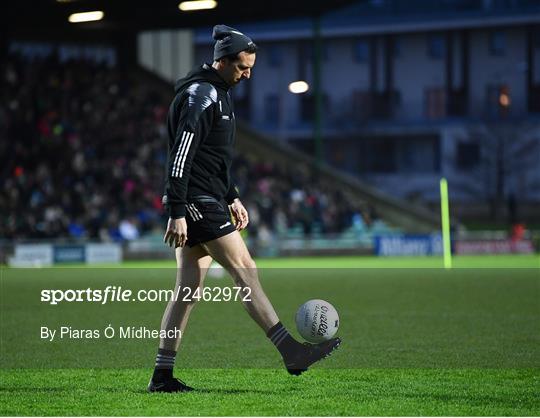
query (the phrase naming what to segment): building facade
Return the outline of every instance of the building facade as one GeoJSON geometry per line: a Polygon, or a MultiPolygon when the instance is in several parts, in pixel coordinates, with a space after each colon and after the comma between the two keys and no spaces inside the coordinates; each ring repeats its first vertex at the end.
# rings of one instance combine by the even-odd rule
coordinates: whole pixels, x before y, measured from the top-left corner
{"type": "MultiPolygon", "coordinates": [[[[439,178],[448,177],[453,200],[461,202],[485,202],[518,197],[527,202],[540,202],[540,4],[529,1],[487,1],[451,2],[441,1],[378,1],[364,2],[322,17],[318,23],[308,19],[237,26],[252,37],[260,48],[251,82],[240,85],[234,92],[238,117],[246,120],[256,129],[278,140],[287,141],[309,153],[314,153],[315,95],[313,89],[318,56],[320,78],[322,153],[325,162],[353,174],[383,190],[403,198],[428,202],[437,202],[439,178]],[[311,86],[305,94],[292,94],[288,88],[290,82],[304,80],[311,86]]],[[[194,33],[196,62],[211,60],[211,39],[207,29],[194,33]]]]}

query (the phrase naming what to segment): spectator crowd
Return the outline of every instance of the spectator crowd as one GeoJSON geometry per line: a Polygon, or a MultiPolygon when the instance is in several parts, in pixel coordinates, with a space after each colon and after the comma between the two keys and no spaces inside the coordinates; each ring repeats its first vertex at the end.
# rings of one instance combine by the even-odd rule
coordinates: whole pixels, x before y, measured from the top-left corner
{"type": "MultiPolygon", "coordinates": [[[[165,123],[168,103],[135,79],[116,67],[86,59],[74,59],[63,62],[54,54],[41,58],[27,59],[15,54],[9,54],[1,66],[2,88],[0,110],[1,187],[0,208],[2,215],[0,237],[5,239],[69,238],[108,241],[131,240],[152,232],[162,233],[166,218],[161,202],[167,147],[165,123]]],[[[265,236],[287,233],[293,227],[305,234],[313,234],[314,228],[323,233],[339,233],[347,229],[359,214],[339,192],[322,187],[312,175],[249,156],[240,155],[234,163],[233,177],[239,187],[243,201],[250,213],[250,234],[265,236]]]]}

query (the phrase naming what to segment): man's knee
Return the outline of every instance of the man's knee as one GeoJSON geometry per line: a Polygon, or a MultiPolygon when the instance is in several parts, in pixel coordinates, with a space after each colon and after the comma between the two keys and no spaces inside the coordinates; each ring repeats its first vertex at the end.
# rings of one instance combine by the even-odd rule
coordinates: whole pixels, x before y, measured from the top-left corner
{"type": "Polygon", "coordinates": [[[233,263],[236,268],[241,269],[256,269],[256,264],[252,257],[251,257],[249,253],[247,253],[237,257],[237,258],[233,263]]]}
{"type": "Polygon", "coordinates": [[[258,274],[256,269],[256,265],[253,259],[249,255],[244,258],[240,258],[236,260],[232,269],[233,270],[232,275],[236,285],[243,287],[250,287],[256,282],[258,282],[258,274]]]}

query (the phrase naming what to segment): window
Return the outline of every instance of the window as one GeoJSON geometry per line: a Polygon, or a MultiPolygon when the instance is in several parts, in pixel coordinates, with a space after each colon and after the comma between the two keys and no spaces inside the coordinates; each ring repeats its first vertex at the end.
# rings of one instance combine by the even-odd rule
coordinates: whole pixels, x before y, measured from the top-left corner
{"type": "Polygon", "coordinates": [[[505,116],[509,113],[511,106],[511,99],[510,90],[507,85],[491,84],[486,87],[486,111],[488,115],[494,117],[505,116]]]}
{"type": "Polygon", "coordinates": [[[431,135],[417,135],[396,138],[398,169],[399,173],[435,173],[440,172],[440,140],[439,136],[431,135]]]}
{"type": "Polygon", "coordinates": [[[280,101],[279,96],[275,95],[276,94],[266,95],[265,100],[265,122],[272,126],[276,126],[279,124],[280,112],[280,101]]]}
{"type": "Polygon", "coordinates": [[[501,56],[505,54],[506,40],[505,33],[502,31],[495,31],[490,33],[489,38],[489,46],[490,54],[494,56],[501,56]]]}
{"type": "MultiPolygon", "coordinates": [[[[308,94],[300,94],[300,116],[302,122],[314,122],[316,114],[315,99],[314,95],[308,94]]],[[[323,93],[322,102],[322,114],[326,111],[323,109],[329,109],[328,105],[329,101],[327,94],[323,93]]]]}
{"type": "Polygon", "coordinates": [[[478,143],[474,142],[465,142],[461,141],[457,143],[456,156],[456,167],[463,170],[467,170],[475,168],[479,164],[480,160],[480,147],[478,143]]]}
{"type": "Polygon", "coordinates": [[[441,33],[436,35],[432,35],[428,36],[427,52],[428,56],[434,59],[441,59],[445,56],[446,50],[446,44],[445,39],[441,33]]]}
{"type": "MultiPolygon", "coordinates": [[[[313,63],[315,59],[315,46],[311,43],[307,43],[304,48],[305,56],[308,61],[308,62],[313,63]]],[[[320,46],[320,57],[321,61],[328,61],[329,57],[328,45],[324,42],[321,39],[320,46]]]]}
{"type": "Polygon", "coordinates": [[[370,91],[354,90],[352,93],[352,116],[350,119],[354,121],[362,120],[362,121],[367,119],[371,116],[372,106],[373,108],[371,99],[372,95],[370,91]]]}
{"type": "Polygon", "coordinates": [[[425,103],[425,113],[426,117],[430,119],[434,119],[441,118],[446,116],[446,93],[444,88],[440,87],[429,87],[425,89],[424,97],[425,103]]]}
{"type": "Polygon", "coordinates": [[[395,173],[397,169],[396,153],[397,153],[396,141],[392,138],[382,137],[377,137],[373,138],[364,138],[359,141],[359,173],[395,173]]]}
{"type": "Polygon", "coordinates": [[[436,173],[440,172],[440,140],[439,136],[433,135],[417,135],[413,136],[406,135],[402,136],[384,136],[361,138],[358,142],[359,171],[362,173],[378,173],[382,174],[403,173],[436,173]]]}
{"type": "Polygon", "coordinates": [[[353,58],[354,62],[360,63],[364,63],[368,62],[370,53],[369,42],[366,40],[356,40],[353,44],[353,58]]]}
{"type": "Polygon", "coordinates": [[[300,117],[301,121],[306,122],[311,122],[313,119],[315,107],[315,101],[313,95],[304,94],[300,94],[300,117]]]}

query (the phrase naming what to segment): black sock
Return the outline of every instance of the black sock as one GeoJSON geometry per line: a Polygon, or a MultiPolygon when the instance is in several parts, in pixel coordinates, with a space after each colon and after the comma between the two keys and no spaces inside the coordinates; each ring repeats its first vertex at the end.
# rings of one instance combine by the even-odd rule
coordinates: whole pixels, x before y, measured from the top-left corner
{"type": "Polygon", "coordinates": [[[284,359],[294,355],[304,346],[297,341],[290,335],[281,322],[279,322],[271,328],[267,333],[267,336],[272,342],[276,347],[284,359]]]}
{"type": "Polygon", "coordinates": [[[176,354],[176,351],[162,349],[160,348],[156,357],[155,367],[152,379],[155,381],[159,381],[173,377],[173,371],[176,354]]]}

